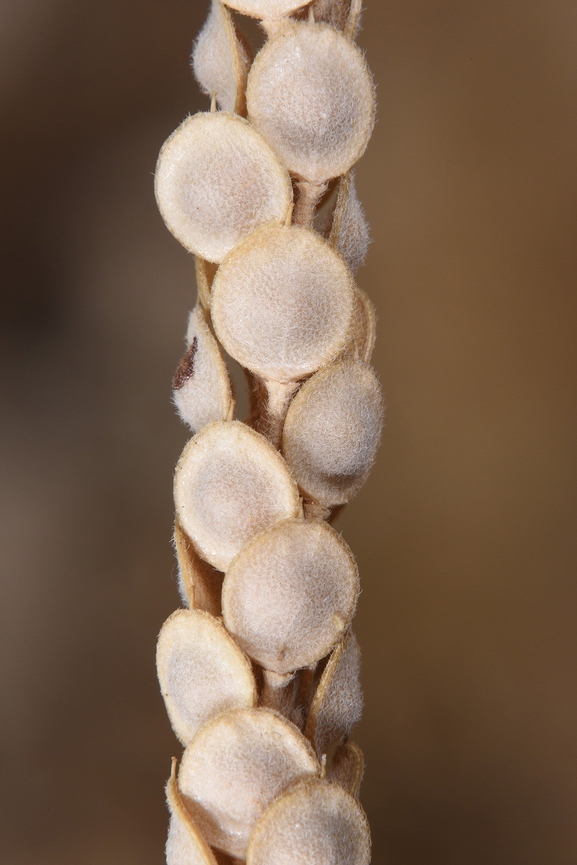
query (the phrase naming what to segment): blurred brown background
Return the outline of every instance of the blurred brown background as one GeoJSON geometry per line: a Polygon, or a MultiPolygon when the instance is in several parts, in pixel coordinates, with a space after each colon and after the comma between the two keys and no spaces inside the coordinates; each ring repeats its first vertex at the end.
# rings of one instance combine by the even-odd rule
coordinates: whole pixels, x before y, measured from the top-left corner
{"type": "MultiPolygon", "coordinates": [[[[375,238],[359,280],[378,306],[380,321],[376,362],[388,402],[388,423],[377,467],[369,483],[337,525],[359,557],[364,586],[356,627],[364,650],[365,718],[358,736],[368,758],[363,800],[373,825],[375,865],[570,865],[577,863],[577,657],[575,553],[576,391],[575,305],[577,178],[577,4],[572,0],[372,0],[361,37],[378,84],[380,119],[357,179],[375,238]]],[[[186,436],[169,403],[171,375],[181,353],[185,319],[194,297],[193,262],[164,228],[153,200],[152,175],[159,146],[186,114],[205,107],[188,70],[189,47],[207,11],[202,0],[2,0],[0,7],[0,111],[2,130],[2,500],[1,744],[3,785],[1,863],[18,865],[161,865],[166,824],[163,787],[176,746],[155,682],[154,653],[158,627],[177,604],[171,536],[171,474],[186,436]]]]}

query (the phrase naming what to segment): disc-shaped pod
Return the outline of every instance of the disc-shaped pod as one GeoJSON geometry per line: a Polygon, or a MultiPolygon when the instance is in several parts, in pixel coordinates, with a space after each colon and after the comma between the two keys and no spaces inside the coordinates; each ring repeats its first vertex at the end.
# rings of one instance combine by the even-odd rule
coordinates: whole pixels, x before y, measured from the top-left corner
{"type": "Polygon", "coordinates": [[[193,47],[192,63],[195,76],[205,94],[210,96],[214,93],[218,106],[223,110],[240,114],[244,113],[246,80],[252,57],[246,41],[237,32],[229,10],[220,0],[212,0],[211,11],[193,47]]]}
{"type": "Polygon", "coordinates": [[[185,120],[164,144],[157,163],[155,189],[158,206],[168,228],[186,249],[211,262],[219,262],[246,234],[270,222],[283,223],[293,196],[289,176],[266,141],[248,122],[229,112],[198,113],[185,120]]]}
{"type": "Polygon", "coordinates": [[[355,287],[349,269],[340,255],[315,232],[300,227],[272,226],[253,233],[232,251],[217,271],[212,288],[211,313],[216,335],[230,355],[245,367],[263,378],[279,382],[288,382],[301,379],[328,362],[339,353],[345,344],[352,317],[355,287]]]}
{"type": "Polygon", "coordinates": [[[166,865],[218,865],[217,859],[192,819],[184,803],[176,782],[175,772],[176,768],[176,760],[173,760],[173,767],[172,774],[166,789],[170,818],[168,835],[165,852],[166,856],[166,865]]]}
{"type": "Polygon", "coordinates": [[[318,184],[345,173],[360,158],[366,147],[373,129],[375,108],[374,89],[371,76],[362,53],[357,46],[331,25],[306,22],[284,27],[275,38],[266,43],[255,59],[248,77],[247,92],[247,107],[250,120],[269,142],[291,173],[304,180],[318,184]]]}
{"type": "Polygon", "coordinates": [[[176,468],[174,493],[177,515],[180,523],[202,557],[216,568],[224,571],[242,547],[255,535],[280,521],[297,516],[300,510],[300,502],[297,488],[282,457],[263,437],[240,421],[214,423],[205,428],[187,444],[176,468]]]}
{"type": "Polygon", "coordinates": [[[348,626],[354,613],[359,590],[358,570],[350,549],[338,534],[324,522],[306,522],[302,520],[290,520],[276,526],[258,536],[239,553],[226,572],[222,594],[223,615],[226,626],[247,654],[268,670],[282,674],[313,664],[328,653],[348,626]]]}
{"type": "Polygon", "coordinates": [[[337,748],[327,764],[326,779],[343,787],[354,796],[358,797],[364,771],[364,759],[362,751],[356,743],[350,742],[345,742],[337,748]]]}
{"type": "Polygon", "coordinates": [[[179,773],[179,786],[188,810],[210,844],[236,857],[244,858],[248,841],[254,825],[268,805],[289,786],[319,774],[320,766],[309,743],[296,727],[273,711],[263,708],[238,710],[221,715],[201,728],[185,751],[179,773]]]}

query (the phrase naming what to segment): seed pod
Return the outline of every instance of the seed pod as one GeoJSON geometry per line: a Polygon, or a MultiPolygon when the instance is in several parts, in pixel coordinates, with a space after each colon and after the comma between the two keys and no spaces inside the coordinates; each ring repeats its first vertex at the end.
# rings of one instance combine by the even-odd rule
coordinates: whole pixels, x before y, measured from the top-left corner
{"type": "Polygon", "coordinates": [[[220,570],[225,570],[235,556],[250,538],[280,521],[298,515],[300,508],[298,491],[281,456],[263,437],[238,421],[228,422],[217,422],[206,427],[186,445],[176,469],[174,491],[177,514],[182,527],[204,559],[220,570]]]}
{"type": "Polygon", "coordinates": [[[342,31],[350,38],[354,38],[359,27],[362,8],[362,0],[315,0],[313,6],[314,20],[318,22],[325,22],[342,31]]]}
{"type": "Polygon", "coordinates": [[[351,621],[359,592],[358,571],[350,549],[338,534],[327,523],[290,520],[278,525],[256,537],[242,549],[227,571],[223,586],[222,602],[225,625],[247,654],[268,670],[281,674],[311,665],[327,654],[351,621]]]}
{"type": "Polygon", "coordinates": [[[351,320],[354,300],[354,283],[345,262],[334,249],[314,232],[302,227],[266,227],[252,234],[230,253],[217,272],[212,287],[211,311],[216,335],[230,355],[257,375],[279,382],[287,382],[303,378],[331,360],[344,346],[351,320]]]}
{"type": "Polygon", "coordinates": [[[219,0],[212,0],[211,11],[194,45],[192,59],[194,74],[203,92],[210,96],[214,93],[218,104],[222,110],[239,114],[244,113],[246,79],[252,58],[246,41],[238,37],[230,12],[219,0]]]}
{"type": "Polygon", "coordinates": [[[187,333],[187,350],[180,362],[173,379],[173,399],[182,420],[196,433],[205,426],[217,420],[232,420],[234,408],[231,386],[226,364],[216,341],[209,328],[204,311],[198,304],[190,314],[187,333]]]}
{"type": "Polygon", "coordinates": [[[364,771],[364,760],[362,752],[357,744],[350,742],[346,742],[337,748],[327,766],[327,780],[340,785],[355,797],[359,795],[360,788],[364,771]]]}
{"type": "Polygon", "coordinates": [[[349,631],[333,651],[323,672],[311,705],[304,734],[312,742],[319,756],[328,752],[329,747],[344,740],[360,720],[363,706],[363,698],[360,683],[360,652],[356,639],[349,631]]]}
{"type": "Polygon", "coordinates": [[[219,621],[209,614],[199,610],[177,610],[162,626],[157,645],[157,672],[162,694],[174,732],[183,745],[187,745],[200,727],[217,714],[236,708],[250,708],[256,704],[256,685],[250,662],[219,621]]]}
{"type": "Polygon", "coordinates": [[[179,591],[183,605],[195,609],[199,609],[207,612],[214,616],[220,616],[222,611],[221,606],[221,598],[223,574],[199,556],[190,539],[183,530],[177,518],[174,530],[174,543],[176,548],[179,571],[179,591]]]}
{"type": "Polygon", "coordinates": [[[347,341],[340,359],[357,360],[369,365],[373,353],[376,337],[376,314],[374,306],[370,299],[362,289],[357,288],[355,299],[355,304],[347,341]]]}
{"type": "Polygon", "coordinates": [[[328,219],[318,227],[322,236],[328,237],[330,241],[341,253],[345,259],[352,273],[356,273],[359,268],[364,262],[370,240],[369,231],[362,206],[358,200],[354,176],[350,173],[341,178],[334,208],[328,219]]]}
{"type": "Polygon", "coordinates": [[[168,783],[166,791],[170,815],[169,831],[166,846],[166,865],[217,865],[217,860],[196,826],[187,810],[177,785],[175,776],[176,760],[173,760],[173,768],[171,778],[168,783]]]}
{"type": "Polygon", "coordinates": [[[318,780],[313,780],[294,787],[271,804],[256,825],[247,849],[247,865],[319,865],[369,865],[371,850],[370,833],[367,819],[357,800],[339,786],[318,780]]]}
{"type": "Polygon", "coordinates": [[[307,4],[308,0],[226,0],[227,6],[245,15],[269,21],[277,21],[285,16],[307,4]]]}
{"type": "Polygon", "coordinates": [[[294,476],[306,496],[322,504],[331,505],[346,503],[355,494],[366,479],[372,466],[380,438],[383,412],[380,385],[372,369],[365,364],[346,360],[322,369],[303,386],[294,399],[288,411],[283,432],[283,453],[294,476]]]}
{"type": "Polygon", "coordinates": [[[155,182],[155,189],[158,206],[168,228],[186,249],[212,262],[219,262],[245,235],[266,223],[283,223],[292,199],[292,190],[288,174],[264,139],[242,118],[230,113],[198,113],[186,119],[164,144],[158,159],[155,182]]]}
{"type": "Polygon", "coordinates": [[[261,708],[236,710],[219,716],[203,726],[186,749],[179,772],[179,785],[188,809],[209,843],[213,846],[235,857],[244,858],[249,837],[254,825],[270,802],[292,784],[319,774],[320,767],[308,742],[296,727],[273,711],[261,708]]]}
{"type": "Polygon", "coordinates": [[[247,104],[249,119],[270,143],[290,172],[302,179],[318,184],[345,173],[362,155],[372,132],[375,111],[373,83],[362,53],[357,46],[328,24],[296,23],[282,29],[278,35],[266,44],[256,57],[248,77],[247,104]]]}

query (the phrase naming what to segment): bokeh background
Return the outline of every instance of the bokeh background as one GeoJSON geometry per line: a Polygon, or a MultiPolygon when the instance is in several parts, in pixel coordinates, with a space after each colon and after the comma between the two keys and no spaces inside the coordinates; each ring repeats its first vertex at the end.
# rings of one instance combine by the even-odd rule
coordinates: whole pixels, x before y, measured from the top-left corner
{"type": "MultiPolygon", "coordinates": [[[[379,334],[375,359],[389,408],[380,459],[367,486],[337,523],[359,558],[364,587],[356,627],[364,652],[365,718],[357,734],[368,760],[362,798],[374,828],[374,865],[574,865],[577,859],[576,403],[577,5],[571,0],[372,0],[361,37],[378,84],[379,123],[356,178],[375,238],[359,280],[379,308],[379,334]]],[[[186,114],[207,107],[188,71],[188,51],[207,11],[202,0],[2,0],[0,7],[1,227],[2,545],[1,654],[2,864],[21,865],[162,865],[166,819],[163,790],[171,755],[178,753],[155,681],[154,656],[156,632],[177,603],[171,536],[171,475],[186,436],[170,405],[170,378],[182,351],[186,315],[194,300],[193,261],[165,229],[154,205],[152,177],[159,146],[186,114]]]]}

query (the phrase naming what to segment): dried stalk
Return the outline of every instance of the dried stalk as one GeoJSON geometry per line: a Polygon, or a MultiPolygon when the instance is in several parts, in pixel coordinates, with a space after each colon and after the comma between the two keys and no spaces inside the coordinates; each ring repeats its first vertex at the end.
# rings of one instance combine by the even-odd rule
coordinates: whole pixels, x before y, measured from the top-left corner
{"type": "Polygon", "coordinates": [[[188,118],[163,146],[156,169],[156,198],[168,228],[196,258],[198,302],[189,319],[186,351],[173,381],[174,402],[193,434],[178,463],[175,479],[175,540],[183,605],[165,622],[158,640],[157,666],[160,685],[174,731],[185,750],[178,773],[175,759],[167,791],[171,819],[166,852],[168,865],[217,865],[222,862],[369,865],[371,834],[357,798],[363,769],[362,753],[348,738],[361,713],[360,652],[350,627],[360,589],[353,553],[327,520],[350,500],[367,478],[379,442],[383,409],[379,383],[370,365],[376,320],[370,300],[358,289],[352,276],[366,255],[368,232],[350,170],[367,146],[374,120],[374,87],[363,57],[354,41],[360,14],[360,0],[212,0],[210,14],[193,51],[193,69],[202,89],[211,97],[211,111],[188,118]],[[245,368],[251,395],[251,415],[244,423],[234,418],[235,405],[223,349],[245,368]],[[259,18],[268,39],[254,61],[230,11],[259,18]],[[328,216],[314,227],[318,206],[332,180],[337,184],[328,216]]]}

